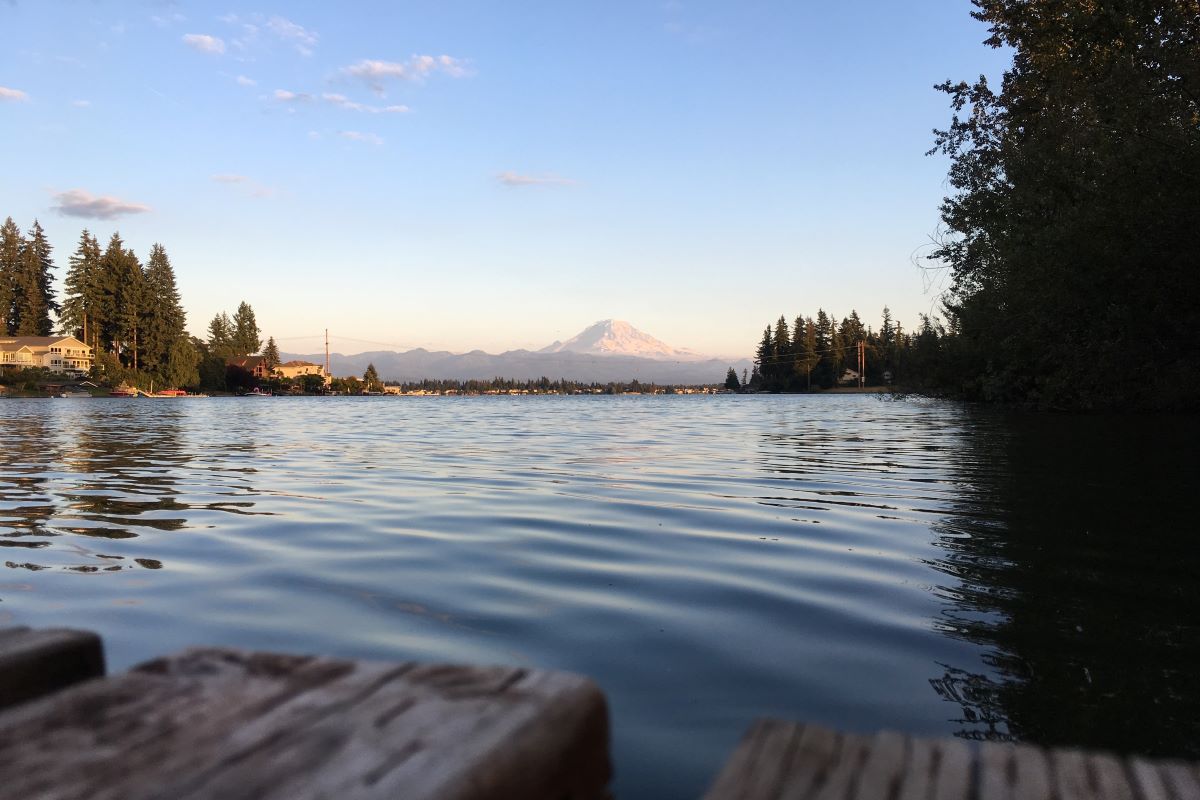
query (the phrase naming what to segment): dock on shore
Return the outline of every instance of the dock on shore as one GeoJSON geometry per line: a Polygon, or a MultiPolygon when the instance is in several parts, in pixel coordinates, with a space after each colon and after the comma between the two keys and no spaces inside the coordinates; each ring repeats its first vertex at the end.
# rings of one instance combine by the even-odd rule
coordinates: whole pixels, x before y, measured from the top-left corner
{"type": "MultiPolygon", "coordinates": [[[[124,673],[106,678],[101,638],[85,631],[0,629],[0,800],[158,800],[217,798],[224,800],[302,800],[307,798],[445,800],[603,800],[611,777],[608,709],[603,693],[590,679],[568,673],[514,668],[368,662],[201,647],[141,664],[124,673]]],[[[1200,800],[1200,769],[1196,764],[1029,746],[916,738],[888,732],[862,737],[810,725],[766,719],[754,724],[716,778],[704,800],[1171,800],[1200,800]]]]}

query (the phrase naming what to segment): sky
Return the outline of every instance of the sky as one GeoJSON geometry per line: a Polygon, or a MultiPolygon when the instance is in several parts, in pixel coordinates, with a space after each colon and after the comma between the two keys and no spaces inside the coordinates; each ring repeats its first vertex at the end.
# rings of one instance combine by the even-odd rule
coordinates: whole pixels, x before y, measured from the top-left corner
{"type": "Polygon", "coordinates": [[[157,0],[0,0],[0,213],[27,229],[37,217],[54,245],[60,280],[84,227],[104,243],[115,230],[142,258],[160,241],[174,265],[192,332],[202,336],[213,315],[247,301],[284,352],[316,352],[328,327],[335,351],[423,348],[457,351],[540,348],[604,318],[622,319],[671,344],[718,356],[749,356],[769,321],[825,310],[841,318],[854,309],[876,328],[884,304],[907,327],[937,308],[946,275],[917,266],[937,229],[948,161],[924,155],[951,112],[935,82],[1000,75],[1009,57],[982,44],[987,34],[966,0],[722,2],[558,2],[168,2],[157,0]]]}

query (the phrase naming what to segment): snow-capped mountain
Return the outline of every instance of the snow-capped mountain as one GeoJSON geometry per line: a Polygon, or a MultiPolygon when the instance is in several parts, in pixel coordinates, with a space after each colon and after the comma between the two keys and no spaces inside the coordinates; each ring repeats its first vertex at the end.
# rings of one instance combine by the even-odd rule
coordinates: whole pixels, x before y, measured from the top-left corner
{"type": "Polygon", "coordinates": [[[675,348],[635,328],[626,321],[608,319],[597,322],[565,342],[557,341],[537,352],[542,353],[574,353],[609,356],[625,356],[658,360],[693,361],[705,359],[701,355],[686,349],[675,348]]]}

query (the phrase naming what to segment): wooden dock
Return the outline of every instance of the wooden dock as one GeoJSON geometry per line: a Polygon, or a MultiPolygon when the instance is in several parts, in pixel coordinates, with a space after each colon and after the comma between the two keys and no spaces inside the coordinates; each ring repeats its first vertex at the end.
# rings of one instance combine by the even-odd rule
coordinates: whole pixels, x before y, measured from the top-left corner
{"type": "Polygon", "coordinates": [[[923,739],[887,732],[871,736],[843,734],[822,727],[766,719],[751,727],[707,794],[707,800],[1200,800],[1200,772],[1196,765],[1183,762],[1124,759],[1108,754],[991,743],[972,745],[957,739],[923,739]]]}
{"type": "MultiPolygon", "coordinates": [[[[602,800],[611,777],[607,705],[599,688],[587,678],[565,673],[511,668],[369,662],[203,648],[148,662],[120,675],[105,677],[102,644],[96,635],[80,631],[0,629],[0,800],[303,800],[321,798],[336,800],[602,800]]],[[[895,733],[861,736],[790,722],[763,719],[751,728],[704,797],[713,800],[1200,800],[1200,771],[1195,764],[1002,744],[974,744],[955,739],[921,739],[895,733]]]]}
{"type": "Polygon", "coordinates": [[[497,667],[484,668],[406,663],[389,664],[199,648],[147,663],[119,675],[95,681],[98,638],[78,631],[7,631],[0,640],[0,687],[31,679],[33,691],[16,693],[18,703],[0,711],[0,796],[6,800],[181,800],[188,798],[295,800],[301,798],[451,800],[506,798],[597,800],[606,796],[610,774],[607,707],[603,694],[589,679],[566,673],[497,667]],[[57,678],[38,678],[38,665],[61,663],[57,678]]]}

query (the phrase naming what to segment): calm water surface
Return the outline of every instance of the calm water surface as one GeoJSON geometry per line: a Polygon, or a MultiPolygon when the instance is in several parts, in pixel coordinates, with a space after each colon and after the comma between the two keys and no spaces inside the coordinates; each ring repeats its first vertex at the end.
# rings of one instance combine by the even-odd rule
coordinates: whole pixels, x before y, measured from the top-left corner
{"type": "Polygon", "coordinates": [[[619,797],[695,797],[754,717],[773,714],[862,731],[890,728],[925,734],[1077,744],[1200,758],[1200,566],[1195,509],[1200,428],[1194,420],[1015,416],[940,403],[842,395],[817,397],[378,398],[239,400],[4,400],[0,411],[0,625],[74,625],[103,633],[113,670],[196,642],[375,658],[465,661],[570,669],[596,677],[612,702],[619,797]]]}

